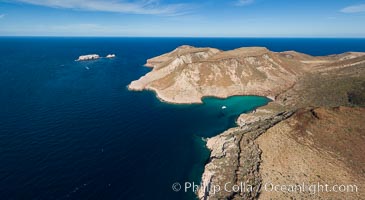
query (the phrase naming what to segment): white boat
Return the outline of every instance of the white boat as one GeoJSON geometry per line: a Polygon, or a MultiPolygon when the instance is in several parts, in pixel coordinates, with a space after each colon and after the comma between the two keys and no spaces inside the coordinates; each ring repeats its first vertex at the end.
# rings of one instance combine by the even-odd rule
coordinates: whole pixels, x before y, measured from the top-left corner
{"type": "Polygon", "coordinates": [[[100,56],[96,54],[88,54],[90,55],[85,55],[79,56],[79,58],[75,61],[84,61],[91,60],[95,60],[100,58],[100,56]]]}
{"type": "Polygon", "coordinates": [[[222,109],[226,109],[227,107],[226,106],[222,106],[222,109]]]}

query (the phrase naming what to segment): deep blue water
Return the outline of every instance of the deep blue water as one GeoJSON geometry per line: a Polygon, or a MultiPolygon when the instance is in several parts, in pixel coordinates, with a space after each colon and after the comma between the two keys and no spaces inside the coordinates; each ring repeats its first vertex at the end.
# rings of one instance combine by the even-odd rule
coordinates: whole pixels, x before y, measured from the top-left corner
{"type": "Polygon", "coordinates": [[[295,50],[314,55],[322,55],[340,53],[347,51],[365,51],[365,39],[271,39],[237,38],[227,39],[209,38],[205,39],[189,38],[31,38],[1,37],[0,43],[0,199],[194,199],[194,194],[176,193],[170,189],[173,182],[198,181],[209,153],[204,147],[204,143],[201,138],[215,135],[234,125],[234,121],[239,113],[248,111],[267,103],[267,99],[260,97],[233,97],[225,100],[206,98],[203,105],[172,105],[159,102],[152,92],[130,92],[125,88],[129,83],[148,72],[148,68],[142,66],[148,58],[170,51],[180,45],[209,46],[226,50],[246,46],[265,46],[274,51],[295,50]],[[74,62],[79,55],[90,53],[105,54],[115,53],[117,58],[110,60],[103,59],[89,62],[74,62]],[[221,108],[222,105],[228,105],[223,116],[221,108]]]}

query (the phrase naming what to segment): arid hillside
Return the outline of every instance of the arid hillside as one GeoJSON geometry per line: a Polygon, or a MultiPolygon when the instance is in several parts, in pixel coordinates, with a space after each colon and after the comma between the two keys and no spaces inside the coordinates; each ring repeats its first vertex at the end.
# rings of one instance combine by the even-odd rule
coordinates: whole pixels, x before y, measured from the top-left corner
{"type": "Polygon", "coordinates": [[[329,65],[335,63],[339,65],[352,64],[349,60],[358,58],[365,54],[361,53],[349,53],[324,57],[315,57],[291,51],[285,52],[273,52],[263,47],[249,47],[241,48],[229,51],[222,51],[212,48],[197,48],[189,46],[181,46],[171,52],[148,60],[146,66],[153,67],[152,71],[142,77],[138,80],[132,82],[128,87],[131,90],[151,90],[155,91],[161,100],[173,103],[200,103],[202,97],[207,96],[226,97],[234,95],[257,95],[269,97],[273,99],[278,95],[292,87],[303,74],[315,71],[323,70],[323,66],[329,65]]]}
{"type": "Polygon", "coordinates": [[[252,186],[252,190],[245,188],[239,191],[226,190],[214,191],[203,187],[197,192],[198,198],[206,200],[227,199],[362,199],[365,195],[365,120],[365,53],[357,52],[350,52],[342,54],[316,57],[292,51],[280,52],[273,52],[261,47],[240,48],[230,51],[222,51],[211,48],[196,48],[188,46],[182,46],[169,53],[148,60],[146,65],[154,69],[149,73],[129,85],[130,90],[154,90],[160,99],[173,103],[198,103],[205,96],[227,97],[233,95],[262,95],[274,100],[268,104],[250,113],[243,113],[237,120],[237,126],[207,140],[207,147],[212,151],[202,176],[202,186],[223,186],[227,184],[252,186]],[[300,192],[272,192],[265,190],[265,186],[270,183],[281,186],[299,185],[328,184],[330,191],[312,193],[307,190],[300,192]],[[357,191],[333,192],[335,186],[357,187],[357,191]]]}

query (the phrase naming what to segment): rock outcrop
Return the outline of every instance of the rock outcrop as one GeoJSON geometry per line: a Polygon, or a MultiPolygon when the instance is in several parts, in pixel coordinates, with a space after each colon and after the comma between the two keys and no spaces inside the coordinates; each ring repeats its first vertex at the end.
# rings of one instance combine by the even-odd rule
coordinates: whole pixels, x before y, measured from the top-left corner
{"type": "Polygon", "coordinates": [[[208,140],[207,142],[207,146],[211,151],[210,161],[208,163],[205,167],[205,171],[202,177],[202,186],[218,186],[221,188],[218,192],[209,188],[200,188],[198,195],[200,199],[253,199],[258,196],[261,186],[262,179],[259,170],[261,160],[260,159],[262,151],[256,143],[255,139],[268,129],[276,124],[292,115],[292,112],[282,112],[263,120],[259,118],[250,122],[244,130],[240,128],[232,128],[221,134],[208,140]],[[231,187],[225,188],[226,184],[228,184],[232,187],[234,185],[244,185],[240,191],[233,191],[231,187]]]}

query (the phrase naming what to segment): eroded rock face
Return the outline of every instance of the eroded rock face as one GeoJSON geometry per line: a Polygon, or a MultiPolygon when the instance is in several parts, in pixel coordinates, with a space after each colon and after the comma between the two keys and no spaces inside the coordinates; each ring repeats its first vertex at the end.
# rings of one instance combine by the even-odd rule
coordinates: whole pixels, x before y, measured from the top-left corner
{"type": "Polygon", "coordinates": [[[241,48],[229,51],[222,51],[212,48],[197,48],[189,46],[181,46],[171,52],[148,60],[146,66],[153,67],[153,70],[138,80],[131,82],[128,87],[131,90],[141,91],[145,89],[155,91],[157,95],[161,100],[173,103],[200,103],[203,96],[214,96],[223,98],[235,95],[256,95],[270,97],[274,99],[278,95],[291,88],[298,80],[302,75],[313,70],[324,69],[317,66],[330,64],[336,61],[346,62],[357,58],[364,54],[358,53],[349,53],[345,55],[341,55],[324,57],[315,57],[295,52],[283,52],[279,53],[270,51],[262,47],[251,47],[241,48]]]}
{"type": "Polygon", "coordinates": [[[319,108],[312,108],[300,109],[294,112],[278,113],[268,107],[267,111],[272,111],[272,117],[264,118],[257,118],[243,128],[233,128],[219,135],[208,140],[207,147],[212,151],[210,160],[206,166],[202,179],[202,185],[212,187],[218,185],[221,190],[217,192],[212,189],[200,188],[198,195],[199,199],[307,199],[360,199],[365,193],[362,189],[365,185],[365,148],[365,125],[363,121],[365,114],[365,108],[355,107],[342,107],[328,108],[323,107],[319,108]],[[271,192],[271,184],[289,186],[306,184],[307,186],[317,184],[333,186],[339,184],[357,188],[357,192],[345,192],[341,193],[331,192],[320,192],[314,193],[310,191],[298,192],[271,192]],[[244,191],[230,192],[222,188],[228,183],[232,185],[245,185],[244,191]]]}
{"type": "Polygon", "coordinates": [[[242,94],[253,94],[265,96],[274,96],[286,88],[291,86],[295,82],[297,73],[300,71],[289,69],[276,56],[265,48],[245,48],[227,52],[223,52],[216,49],[208,48],[196,48],[187,46],[183,46],[170,53],[148,60],[146,65],[154,67],[152,71],[138,80],[131,83],[128,88],[132,90],[141,90],[146,89],[153,90],[157,93],[158,97],[164,101],[175,103],[194,103],[201,102],[202,96],[210,96],[225,97],[242,94]]]}
{"type": "Polygon", "coordinates": [[[207,141],[207,146],[211,151],[210,162],[205,166],[205,170],[202,177],[202,185],[207,187],[202,187],[198,192],[198,197],[201,199],[256,199],[258,196],[260,191],[262,179],[259,170],[261,159],[261,151],[255,141],[256,138],[269,128],[292,115],[292,112],[282,112],[267,118],[264,120],[258,118],[250,123],[245,129],[241,128],[233,128],[215,137],[211,138],[207,141]],[[233,185],[238,185],[241,187],[239,191],[235,191],[232,189],[233,185]],[[217,191],[218,186],[220,190],[217,191]]]}

